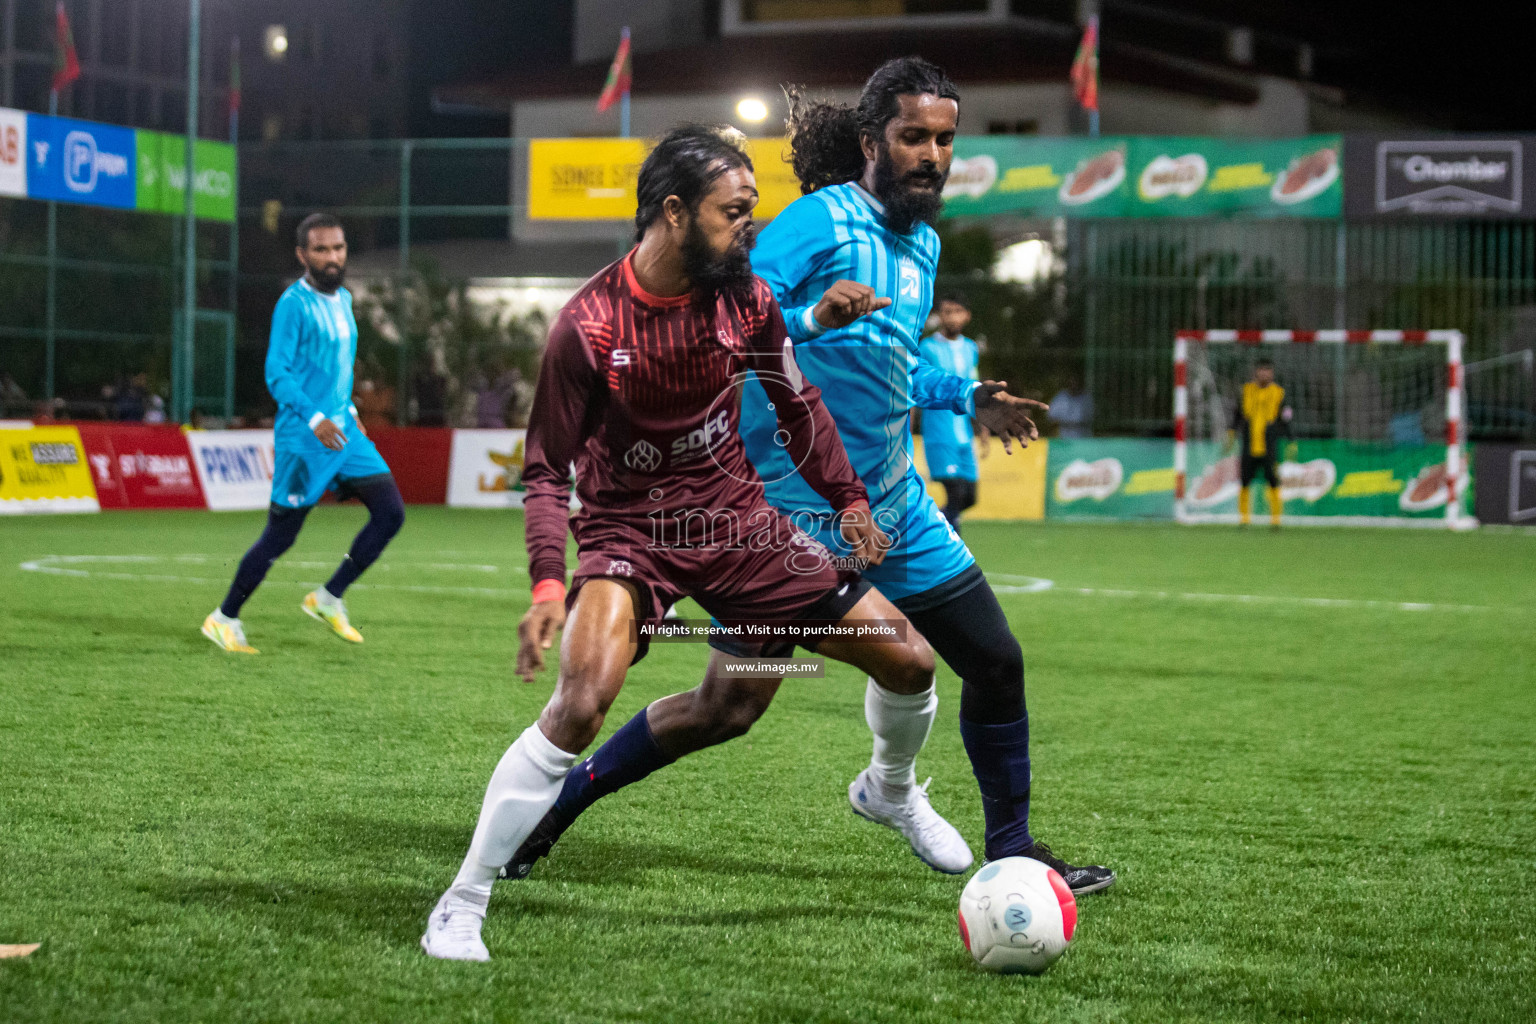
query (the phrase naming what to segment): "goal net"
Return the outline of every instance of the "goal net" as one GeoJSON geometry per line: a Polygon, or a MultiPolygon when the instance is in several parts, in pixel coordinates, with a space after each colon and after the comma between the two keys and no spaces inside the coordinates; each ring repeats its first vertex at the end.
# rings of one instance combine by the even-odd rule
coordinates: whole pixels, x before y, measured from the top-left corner
{"type": "MultiPolygon", "coordinates": [[[[1339,524],[1470,526],[1463,507],[1467,494],[1462,446],[1462,335],[1456,331],[1255,331],[1209,330],[1180,332],[1175,341],[1175,503],[1177,519],[1187,522],[1236,522],[1240,463],[1228,435],[1243,388],[1261,358],[1273,363],[1276,382],[1284,388],[1286,413],[1295,448],[1282,439],[1278,456],[1285,521],[1339,524]]],[[[1263,479],[1255,487],[1254,509],[1262,508],[1263,479]]]]}

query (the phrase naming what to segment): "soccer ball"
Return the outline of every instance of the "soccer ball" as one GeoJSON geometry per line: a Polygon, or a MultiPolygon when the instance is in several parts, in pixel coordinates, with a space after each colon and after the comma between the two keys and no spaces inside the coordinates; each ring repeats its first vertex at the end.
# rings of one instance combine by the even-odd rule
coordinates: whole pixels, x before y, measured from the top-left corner
{"type": "Polygon", "coordinates": [[[1065,950],[1075,930],[1077,911],[1072,892],[1058,872],[1031,857],[1007,857],[987,864],[970,879],[961,894],[958,917],[961,938],[971,955],[982,968],[1002,973],[1042,974],[1065,950]]]}

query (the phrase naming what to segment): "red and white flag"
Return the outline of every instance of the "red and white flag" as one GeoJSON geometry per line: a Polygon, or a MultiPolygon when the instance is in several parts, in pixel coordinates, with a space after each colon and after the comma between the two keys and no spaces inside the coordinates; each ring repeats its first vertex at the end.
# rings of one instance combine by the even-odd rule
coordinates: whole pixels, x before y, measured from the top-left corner
{"type": "Polygon", "coordinates": [[[632,68],[630,52],[630,33],[627,26],[623,31],[620,44],[609,70],[607,80],[597,103],[597,111],[605,111],[609,109],[631,90],[632,80],[632,68]]]}
{"type": "Polygon", "coordinates": [[[1099,105],[1098,16],[1090,17],[1070,71],[1070,78],[1077,101],[1085,110],[1098,111],[1099,105]]]}
{"type": "Polygon", "coordinates": [[[81,71],[69,21],[63,0],[58,0],[56,7],[55,56],[51,87],[53,91],[60,91],[79,78],[81,71]]]}

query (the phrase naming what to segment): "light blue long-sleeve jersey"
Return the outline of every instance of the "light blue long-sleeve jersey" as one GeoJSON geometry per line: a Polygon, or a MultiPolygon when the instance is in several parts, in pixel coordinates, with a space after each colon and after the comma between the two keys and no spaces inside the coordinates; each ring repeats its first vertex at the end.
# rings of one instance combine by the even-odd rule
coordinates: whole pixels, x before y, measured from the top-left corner
{"type": "MultiPolygon", "coordinates": [[[[933,304],[933,282],[941,246],[936,232],[924,223],[906,235],[889,228],[882,204],[854,182],[821,189],[794,202],[764,228],[752,257],[754,271],[770,284],[783,312],[801,373],[818,388],[837,425],[851,463],[867,487],[872,506],[910,506],[924,497],[923,484],[914,467],[909,411],[914,406],[972,415],[976,382],[947,372],[920,358],[920,336],[933,304]],[[868,285],[892,303],[840,329],[823,330],[811,312],[828,287],[844,278],[868,285]]],[[[741,431],[749,456],[766,483],[768,500],[780,509],[806,509],[831,514],[829,505],[796,473],[787,448],[775,441],[776,419],[759,384],[752,381],[743,396],[741,431]]]]}
{"type": "Polygon", "coordinates": [[[274,311],[265,369],[267,387],[279,405],[276,427],[277,437],[310,437],[319,417],[329,418],[345,428],[349,416],[356,417],[351,404],[358,333],[349,290],[340,287],[334,295],[322,294],[302,278],[283,292],[274,311]]]}
{"type": "MultiPolygon", "coordinates": [[[[979,345],[964,335],[952,341],[939,334],[933,334],[921,343],[920,352],[925,360],[950,373],[972,380],[978,379],[979,345]]],[[[974,433],[971,418],[945,409],[931,409],[924,412],[922,420],[922,433],[926,444],[966,445],[973,441],[974,433]]]]}

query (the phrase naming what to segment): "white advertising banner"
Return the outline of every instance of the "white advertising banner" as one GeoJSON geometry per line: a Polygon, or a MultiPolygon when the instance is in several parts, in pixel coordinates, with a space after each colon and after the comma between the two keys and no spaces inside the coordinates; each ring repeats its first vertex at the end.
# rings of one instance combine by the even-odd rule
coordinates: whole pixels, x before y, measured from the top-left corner
{"type": "Polygon", "coordinates": [[[27,193],[26,167],[27,121],[25,112],[0,107],[0,196],[26,197],[27,193]]]}
{"type": "Polygon", "coordinates": [[[192,431],[187,434],[195,465],[209,508],[215,510],[245,510],[264,509],[269,506],[275,457],[273,430],[228,430],[224,431],[192,431]]]}
{"type": "Polygon", "coordinates": [[[523,504],[522,474],[526,431],[521,429],[457,429],[453,434],[447,502],[449,506],[488,508],[521,508],[523,504]]]}

